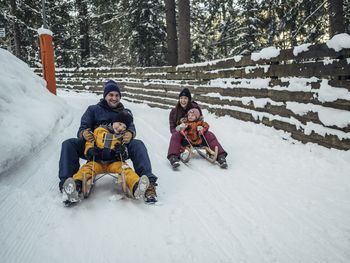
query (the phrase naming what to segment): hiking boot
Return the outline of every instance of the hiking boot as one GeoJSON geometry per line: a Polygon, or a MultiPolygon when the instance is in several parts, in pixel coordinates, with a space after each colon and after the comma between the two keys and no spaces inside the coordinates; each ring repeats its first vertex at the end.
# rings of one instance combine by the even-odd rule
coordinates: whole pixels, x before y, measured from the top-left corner
{"type": "Polygon", "coordinates": [[[218,164],[219,162],[220,168],[226,169],[228,166],[227,164],[225,155],[221,154],[223,155],[219,155],[217,159],[218,164]]]}
{"type": "Polygon", "coordinates": [[[173,169],[174,169],[180,166],[180,161],[179,157],[175,155],[171,155],[169,158],[170,163],[173,169]]]}
{"type": "Polygon", "coordinates": [[[139,199],[144,196],[146,191],[148,188],[150,183],[148,177],[145,175],[144,175],[140,177],[139,181],[135,184],[134,188],[133,195],[135,199],[139,199]]]}
{"type": "Polygon", "coordinates": [[[65,201],[67,201],[70,203],[75,203],[80,201],[79,193],[80,195],[82,188],[82,181],[78,180],[74,180],[73,178],[69,178],[64,182],[63,187],[63,193],[65,201]]]}
{"type": "Polygon", "coordinates": [[[157,202],[157,198],[156,189],[157,183],[151,181],[145,193],[145,202],[148,204],[153,204],[157,202]]]}

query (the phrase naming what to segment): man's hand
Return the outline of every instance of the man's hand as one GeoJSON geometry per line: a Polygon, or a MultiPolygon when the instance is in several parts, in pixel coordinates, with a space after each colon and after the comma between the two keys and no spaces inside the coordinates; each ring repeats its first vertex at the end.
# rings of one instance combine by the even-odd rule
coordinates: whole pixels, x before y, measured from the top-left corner
{"type": "Polygon", "coordinates": [[[91,130],[92,129],[88,128],[84,130],[83,129],[82,135],[85,140],[90,142],[94,142],[95,140],[94,135],[91,130]]]}
{"type": "Polygon", "coordinates": [[[125,144],[128,144],[131,140],[133,136],[131,132],[130,131],[126,131],[123,136],[122,142],[125,144]]]}

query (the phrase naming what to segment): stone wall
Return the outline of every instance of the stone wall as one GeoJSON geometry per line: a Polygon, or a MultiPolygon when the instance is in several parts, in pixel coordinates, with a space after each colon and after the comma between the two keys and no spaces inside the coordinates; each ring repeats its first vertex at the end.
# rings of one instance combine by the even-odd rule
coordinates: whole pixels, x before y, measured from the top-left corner
{"type": "Polygon", "coordinates": [[[57,69],[56,75],[58,88],[65,88],[77,90],[89,90],[94,92],[101,93],[104,82],[109,79],[114,79],[120,84],[123,94],[123,99],[137,103],[145,103],[153,107],[170,108],[176,104],[179,92],[185,87],[189,88],[193,94],[195,99],[202,107],[219,116],[228,115],[241,120],[264,124],[290,133],[291,137],[305,143],[310,142],[316,143],[326,147],[346,150],[350,150],[350,49],[343,49],[337,53],[323,44],[306,47],[301,51],[295,48],[287,50],[265,49],[247,56],[238,56],[226,59],[194,64],[183,65],[176,67],[130,68],[125,67],[113,68],[103,68],[57,69]]]}

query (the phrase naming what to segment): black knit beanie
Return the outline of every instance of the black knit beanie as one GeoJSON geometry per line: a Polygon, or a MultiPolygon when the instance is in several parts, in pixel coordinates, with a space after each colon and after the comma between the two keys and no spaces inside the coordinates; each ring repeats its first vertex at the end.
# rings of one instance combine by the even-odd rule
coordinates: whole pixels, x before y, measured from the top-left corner
{"type": "Polygon", "coordinates": [[[125,124],[127,128],[128,128],[133,121],[133,116],[129,113],[125,112],[121,112],[119,113],[112,119],[112,123],[116,122],[120,122],[125,124]]]}
{"type": "Polygon", "coordinates": [[[191,94],[188,88],[185,88],[180,92],[179,97],[185,96],[189,98],[189,101],[191,101],[191,94]]]}
{"type": "Polygon", "coordinates": [[[121,93],[119,88],[116,82],[112,80],[108,80],[105,85],[104,87],[103,98],[105,98],[109,92],[113,91],[117,91],[118,92],[120,97],[121,97],[121,93]]]}

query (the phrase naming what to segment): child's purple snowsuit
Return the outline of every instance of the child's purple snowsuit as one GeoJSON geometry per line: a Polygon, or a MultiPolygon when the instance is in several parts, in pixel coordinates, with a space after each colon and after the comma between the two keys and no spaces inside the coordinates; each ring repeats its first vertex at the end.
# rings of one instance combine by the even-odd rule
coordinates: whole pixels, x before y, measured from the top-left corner
{"type": "MultiPolygon", "coordinates": [[[[174,107],[171,111],[169,117],[170,131],[172,135],[170,140],[167,157],[169,158],[172,155],[178,156],[180,155],[180,151],[182,146],[181,143],[184,137],[178,132],[176,130],[176,126],[180,124],[177,120],[178,119],[177,114],[177,108],[179,107],[174,107]]],[[[204,134],[204,136],[208,143],[211,149],[215,149],[215,146],[219,147],[218,148],[218,155],[223,154],[226,156],[228,155],[218,141],[216,137],[212,132],[208,131],[204,134]]],[[[202,114],[201,110],[197,103],[193,102],[189,102],[193,105],[187,108],[198,108],[202,116],[202,114]]],[[[185,117],[186,112],[179,118],[185,117]]]]}

